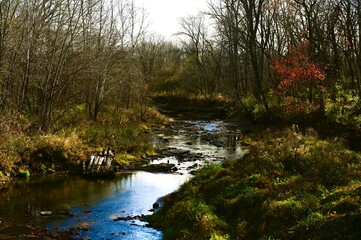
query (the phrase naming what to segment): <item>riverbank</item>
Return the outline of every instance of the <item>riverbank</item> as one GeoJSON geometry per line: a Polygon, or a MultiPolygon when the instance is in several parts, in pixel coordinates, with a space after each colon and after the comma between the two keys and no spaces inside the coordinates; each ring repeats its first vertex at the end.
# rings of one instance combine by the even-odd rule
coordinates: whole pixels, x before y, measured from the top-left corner
{"type": "Polygon", "coordinates": [[[131,168],[144,163],[140,160],[156,154],[156,151],[151,144],[148,138],[150,129],[154,127],[161,128],[170,120],[159,113],[153,108],[148,108],[144,116],[146,120],[140,118],[131,110],[125,110],[116,114],[111,112],[100,115],[97,122],[88,121],[84,115],[84,112],[80,112],[77,121],[68,124],[62,128],[48,133],[40,132],[30,121],[19,119],[13,119],[9,117],[1,119],[0,124],[0,133],[1,137],[0,146],[0,156],[2,160],[0,163],[0,187],[16,178],[26,178],[33,174],[50,174],[64,172],[79,174],[81,173],[82,162],[87,160],[91,155],[101,152],[104,147],[108,146],[116,152],[116,155],[114,163],[121,168],[131,168]]]}
{"type": "Polygon", "coordinates": [[[221,165],[210,165],[199,172],[196,176],[174,193],[164,198],[164,207],[150,218],[152,225],[164,230],[164,239],[285,239],[360,239],[361,235],[358,224],[361,219],[361,202],[360,198],[361,180],[361,156],[356,152],[350,150],[345,146],[345,142],[339,138],[331,140],[320,140],[316,131],[310,129],[301,132],[296,125],[292,127],[272,131],[268,130],[242,137],[242,141],[247,147],[248,152],[243,158],[225,162],[221,165]]]}

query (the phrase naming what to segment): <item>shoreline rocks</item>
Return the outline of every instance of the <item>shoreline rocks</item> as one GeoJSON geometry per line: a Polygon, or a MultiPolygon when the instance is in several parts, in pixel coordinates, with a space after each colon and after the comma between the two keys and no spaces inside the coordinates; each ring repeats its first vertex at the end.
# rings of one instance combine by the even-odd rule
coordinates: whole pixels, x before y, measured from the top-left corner
{"type": "Polygon", "coordinates": [[[138,168],[137,170],[139,170],[151,172],[160,172],[160,173],[164,172],[168,173],[170,172],[174,172],[178,170],[176,167],[176,165],[171,163],[161,163],[159,164],[155,164],[145,165],[138,168]]]}

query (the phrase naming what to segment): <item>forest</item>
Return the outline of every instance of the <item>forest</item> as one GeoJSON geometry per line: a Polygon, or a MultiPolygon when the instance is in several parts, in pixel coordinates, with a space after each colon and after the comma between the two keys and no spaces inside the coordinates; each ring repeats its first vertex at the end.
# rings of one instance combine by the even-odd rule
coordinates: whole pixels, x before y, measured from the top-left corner
{"type": "MultiPolygon", "coordinates": [[[[164,202],[178,201],[177,211],[171,203],[158,213],[167,215],[166,219],[171,223],[182,208],[199,210],[206,218],[185,218],[182,226],[175,226],[165,234],[165,239],[189,239],[191,233],[203,239],[340,239],[358,239],[361,234],[354,225],[361,219],[360,197],[361,181],[361,114],[361,0],[207,0],[208,11],[182,17],[179,21],[182,30],[177,33],[178,41],[169,41],[150,31],[147,10],[139,6],[132,0],[0,0],[0,183],[8,182],[17,177],[39,172],[61,171],[79,163],[87,156],[105,146],[109,146],[118,152],[116,162],[127,165],[131,159],[155,155],[156,151],[142,134],[151,131],[152,127],[167,124],[171,120],[159,111],[158,102],[168,102],[168,108],[174,112],[182,104],[192,101],[210,109],[220,108],[225,111],[223,118],[251,122],[259,130],[253,135],[245,136],[243,141],[250,149],[245,161],[246,167],[239,162],[207,167],[192,181],[164,202]],[[231,186],[227,195],[211,200],[209,195],[218,188],[218,184],[231,186]],[[254,206],[258,220],[244,216],[254,206]],[[277,215],[280,224],[265,227],[266,221],[275,221],[277,215]],[[339,235],[329,230],[342,228],[343,233],[339,235]],[[243,215],[235,215],[233,211],[243,211],[243,215]],[[187,194],[194,198],[182,201],[187,194]],[[246,190],[238,191],[235,186],[246,190]]],[[[157,227],[168,228],[158,220],[157,227]]]]}
{"type": "Polygon", "coordinates": [[[360,14],[358,1],[316,1],[312,0],[288,1],[209,1],[209,11],[180,19],[182,30],[179,34],[180,43],[168,42],[155,34],[147,32],[147,19],[146,10],[136,6],[133,1],[60,1],[1,1],[1,33],[0,37],[1,61],[1,89],[0,108],[3,118],[9,117],[31,123],[33,129],[46,133],[57,132],[75,119],[74,112],[84,110],[89,121],[97,121],[99,116],[107,110],[116,113],[123,109],[138,108],[139,114],[143,114],[151,96],[157,94],[179,95],[205,99],[209,102],[222,98],[257,118],[263,115],[286,117],[295,113],[303,115],[319,111],[331,120],[358,127],[358,101],[360,94],[360,14]]]}

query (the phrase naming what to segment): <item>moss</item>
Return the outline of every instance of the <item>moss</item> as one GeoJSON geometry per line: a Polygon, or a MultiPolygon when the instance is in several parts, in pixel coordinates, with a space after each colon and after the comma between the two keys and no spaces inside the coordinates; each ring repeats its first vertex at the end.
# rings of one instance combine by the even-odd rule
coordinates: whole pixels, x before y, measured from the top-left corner
{"type": "Polygon", "coordinates": [[[216,232],[212,234],[210,240],[229,240],[230,238],[230,236],[226,234],[226,235],[221,234],[223,233],[218,233],[216,232]]]}
{"type": "Polygon", "coordinates": [[[18,173],[18,177],[23,178],[29,178],[30,177],[30,173],[29,170],[25,170],[19,169],[18,173]]]}

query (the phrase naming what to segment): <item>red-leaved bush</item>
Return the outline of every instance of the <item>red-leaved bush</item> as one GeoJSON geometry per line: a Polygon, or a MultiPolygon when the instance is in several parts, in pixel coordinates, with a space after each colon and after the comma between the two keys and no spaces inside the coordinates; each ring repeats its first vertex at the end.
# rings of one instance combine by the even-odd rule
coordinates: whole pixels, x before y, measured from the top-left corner
{"type": "Polygon", "coordinates": [[[308,53],[309,46],[308,42],[302,42],[299,47],[295,48],[293,47],[289,47],[286,56],[282,58],[279,56],[274,59],[273,65],[273,69],[276,74],[276,77],[279,79],[278,90],[279,91],[284,94],[291,88],[300,91],[304,87],[308,88],[311,86],[321,91],[323,90],[322,83],[326,79],[326,75],[321,66],[322,65],[311,60],[308,53]]]}
{"type": "Polygon", "coordinates": [[[316,98],[322,100],[322,96],[325,90],[324,83],[326,78],[326,74],[324,70],[325,65],[319,63],[311,59],[309,52],[309,42],[303,42],[297,47],[289,47],[286,54],[284,57],[279,56],[273,59],[273,70],[279,82],[275,91],[281,98],[284,105],[284,109],[285,113],[296,112],[308,113],[317,109],[322,101],[315,102],[316,98]]]}

